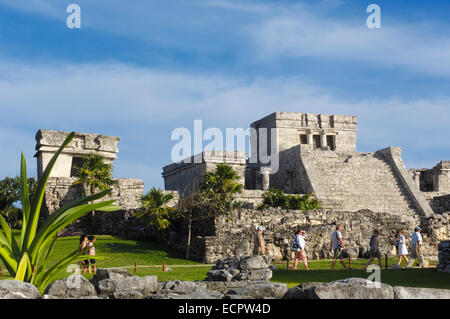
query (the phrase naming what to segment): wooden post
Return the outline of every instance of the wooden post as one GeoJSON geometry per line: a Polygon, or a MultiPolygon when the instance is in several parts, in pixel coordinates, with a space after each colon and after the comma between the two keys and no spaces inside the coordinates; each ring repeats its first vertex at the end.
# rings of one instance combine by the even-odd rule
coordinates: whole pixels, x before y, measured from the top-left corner
{"type": "Polygon", "coordinates": [[[388,267],[388,254],[385,254],[385,268],[387,271],[388,267]]]}
{"type": "Polygon", "coordinates": [[[138,263],[134,262],[134,273],[138,272],[137,271],[137,264],[138,263]]]}
{"type": "Polygon", "coordinates": [[[163,262],[163,272],[167,271],[166,270],[166,265],[164,260],[163,262]]]}
{"type": "Polygon", "coordinates": [[[349,264],[348,267],[350,270],[351,266],[351,257],[349,254],[348,260],[349,264]]]}
{"type": "Polygon", "coordinates": [[[0,279],[3,275],[3,266],[0,266],[0,279]]]}
{"type": "Polygon", "coordinates": [[[289,270],[289,265],[290,261],[288,257],[286,265],[286,269],[289,270]]]}

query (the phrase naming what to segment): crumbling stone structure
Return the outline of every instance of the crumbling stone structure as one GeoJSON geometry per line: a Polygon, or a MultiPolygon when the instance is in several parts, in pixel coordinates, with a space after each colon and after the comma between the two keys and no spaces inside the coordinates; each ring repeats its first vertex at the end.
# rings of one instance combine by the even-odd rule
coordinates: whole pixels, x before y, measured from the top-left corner
{"type": "Polygon", "coordinates": [[[163,167],[163,176],[166,190],[175,190],[183,194],[197,188],[202,179],[203,175],[206,171],[213,171],[217,164],[226,163],[232,167],[238,174],[241,178],[240,183],[245,184],[244,174],[247,157],[245,152],[239,151],[205,151],[182,162],[171,164],[163,167]]]}
{"type": "MultiPolygon", "coordinates": [[[[353,116],[314,114],[289,112],[275,112],[251,124],[250,142],[254,158],[248,159],[242,154],[237,168],[240,175],[244,171],[244,184],[247,191],[263,191],[271,187],[282,189],[287,193],[296,194],[312,193],[321,201],[326,217],[317,221],[306,220],[300,224],[281,213],[271,213],[266,216],[265,212],[253,211],[249,214],[258,220],[254,222],[241,216],[250,216],[244,211],[239,211],[239,219],[233,219],[231,227],[216,221],[215,236],[198,234],[196,241],[198,259],[208,261],[227,255],[240,254],[240,247],[248,247],[248,241],[257,225],[263,225],[266,229],[273,228],[278,237],[273,242],[274,247],[272,257],[286,257],[282,250],[292,235],[293,228],[286,228],[288,224],[308,226],[314,226],[316,244],[309,252],[311,258],[325,258],[323,237],[329,239],[324,230],[331,233],[332,225],[341,222],[348,224],[355,238],[349,238],[360,249],[370,237],[370,229],[377,227],[391,239],[397,230],[392,225],[403,228],[407,234],[415,225],[421,224],[430,237],[430,255],[437,255],[437,241],[450,238],[448,215],[437,215],[449,210],[448,205],[450,179],[447,168],[449,162],[443,161],[430,171],[407,171],[401,157],[401,147],[390,147],[370,153],[361,153],[356,151],[357,129],[357,118],[353,116]],[[276,153],[279,162],[275,171],[259,158],[260,139],[267,141],[266,146],[269,155],[276,153]],[[431,180],[432,190],[440,195],[430,197],[423,189],[431,180]],[[367,221],[363,214],[353,213],[342,214],[337,212],[352,212],[371,211],[371,217],[367,221]],[[249,229],[242,229],[236,222],[253,226],[249,229]],[[410,221],[406,224],[399,223],[399,218],[410,221]]],[[[172,164],[163,168],[166,189],[182,192],[185,185],[200,180],[205,170],[214,168],[222,156],[217,156],[215,161],[203,161],[211,164],[197,167],[182,163],[172,164]]],[[[394,246],[386,243],[385,247],[390,251],[394,246]]],[[[249,210],[256,205],[248,205],[249,210]]],[[[288,212],[294,216],[299,213],[288,212]]],[[[259,202],[253,197],[253,203],[259,202]]]]}
{"type": "MultiPolygon", "coordinates": [[[[92,153],[99,154],[104,158],[106,163],[112,164],[117,157],[118,148],[117,145],[120,139],[117,137],[94,134],[81,133],[77,132],[74,138],[59,156],[50,175],[45,192],[45,199],[44,203],[48,213],[52,213],[66,203],[82,197],[83,193],[87,193],[81,185],[74,186],[76,167],[80,165],[82,156],[92,153]]],[[[114,199],[125,211],[140,208],[140,200],[144,187],[143,181],[139,179],[124,178],[126,179],[114,179],[115,182],[112,186],[112,191],[110,195],[103,199],[114,199]]],[[[38,173],[38,178],[41,176],[51,158],[67,136],[69,132],[40,129],[36,135],[36,153],[38,173]]]]}
{"type": "MultiPolygon", "coordinates": [[[[275,112],[251,124],[252,129],[250,138],[252,147],[256,145],[256,150],[252,150],[252,156],[258,156],[247,161],[244,152],[232,154],[233,161],[224,161],[228,152],[205,152],[196,156],[201,158],[201,163],[193,164],[181,162],[163,167],[163,176],[167,190],[176,190],[181,193],[185,190],[187,184],[196,185],[206,170],[214,168],[217,163],[229,162],[241,175],[247,190],[266,190],[270,187],[282,189],[287,193],[299,194],[312,193],[320,200],[325,208],[350,211],[369,209],[376,212],[392,214],[429,217],[433,215],[433,211],[422,193],[403,163],[401,157],[401,148],[391,147],[372,153],[360,153],[356,151],[357,129],[357,118],[353,116],[332,115],[286,112],[275,112]],[[270,154],[276,153],[279,161],[276,172],[259,158],[260,139],[267,140],[267,147],[270,154]],[[275,130],[276,134],[270,134],[268,130],[275,130]]],[[[440,187],[446,187],[447,179],[441,174],[436,180],[440,187]]],[[[442,172],[445,161],[434,170],[442,172]]]]}
{"type": "Polygon", "coordinates": [[[410,174],[434,212],[439,214],[450,211],[450,161],[441,161],[436,166],[431,169],[410,169],[410,174]]]}
{"type": "Polygon", "coordinates": [[[438,246],[439,253],[438,255],[439,259],[439,263],[437,267],[438,271],[450,272],[450,242],[449,240],[441,242],[438,246]]]}
{"type": "MultiPolygon", "coordinates": [[[[73,139],[67,147],[63,150],[53,168],[50,177],[73,177],[75,173],[75,167],[81,165],[81,157],[90,153],[95,153],[100,155],[104,158],[106,163],[112,164],[116,157],[118,150],[117,145],[120,139],[117,137],[94,134],[76,133],[73,139]]],[[[51,158],[63,142],[69,133],[61,131],[47,130],[39,129],[36,135],[36,152],[35,157],[37,158],[38,178],[41,176],[51,158]]]]}
{"type": "MultiPolygon", "coordinates": [[[[254,233],[257,226],[262,225],[268,230],[265,235],[270,256],[274,259],[286,258],[289,254],[288,244],[297,228],[302,227],[308,231],[307,250],[308,258],[326,258],[329,242],[329,236],[337,223],[344,225],[344,238],[348,242],[354,256],[364,256],[373,227],[381,230],[383,253],[392,253],[394,233],[400,227],[407,236],[418,223],[423,227],[427,255],[437,256],[437,243],[450,238],[450,191],[449,162],[443,161],[431,170],[407,170],[401,158],[401,147],[390,147],[370,153],[361,153],[356,151],[357,129],[357,118],[353,116],[331,115],[284,112],[276,112],[251,124],[252,132],[250,139],[253,154],[257,154],[256,160],[239,151],[205,151],[179,163],[173,163],[164,167],[162,173],[166,191],[182,195],[196,189],[206,171],[212,170],[220,163],[228,163],[237,171],[245,188],[238,200],[244,204],[239,211],[234,212],[230,221],[219,219],[205,222],[205,225],[194,225],[190,256],[209,263],[226,256],[244,256],[250,254],[254,233]],[[254,209],[262,202],[262,195],[270,187],[282,189],[287,193],[296,194],[313,193],[322,203],[322,210],[309,212],[270,210],[260,211],[254,209]],[[276,172],[259,157],[260,139],[267,139],[268,155],[274,154],[279,161],[276,172]],[[275,134],[259,134],[265,130],[274,130],[275,134]]],[[[144,186],[142,181],[137,179],[117,179],[111,195],[125,210],[118,213],[104,213],[96,215],[99,233],[118,234],[143,239],[156,238],[180,250],[185,251],[186,235],[182,227],[175,226],[168,232],[158,234],[139,225],[132,217],[132,212],[140,208],[140,199],[144,186]]],[[[77,133],[76,138],[58,160],[46,191],[45,201],[50,213],[66,202],[81,196],[83,186],[73,187],[73,169],[81,155],[96,151],[112,163],[116,157],[118,138],[92,134],[77,133]]],[[[40,130],[37,135],[37,146],[38,171],[40,175],[49,159],[68,133],[40,130]]],[[[178,196],[171,205],[175,206],[178,196]]]]}

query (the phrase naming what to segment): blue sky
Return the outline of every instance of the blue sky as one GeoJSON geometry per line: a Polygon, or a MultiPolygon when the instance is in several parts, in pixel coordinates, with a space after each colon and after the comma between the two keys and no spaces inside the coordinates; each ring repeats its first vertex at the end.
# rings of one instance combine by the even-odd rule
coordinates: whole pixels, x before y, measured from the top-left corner
{"type": "Polygon", "coordinates": [[[289,111],[357,115],[359,120],[358,151],[368,152],[391,146],[401,146],[406,167],[433,167],[439,160],[450,159],[450,143],[448,128],[450,121],[450,2],[441,0],[427,1],[355,1],[325,0],[319,1],[209,0],[135,1],[77,0],[0,0],[0,149],[0,177],[18,175],[20,151],[25,151],[31,175],[36,172],[34,156],[34,134],[40,128],[98,133],[121,137],[115,171],[116,177],[138,177],[143,179],[147,189],[153,185],[162,187],[161,167],[170,163],[171,148],[177,142],[169,140],[172,130],[178,127],[192,128],[194,119],[202,119],[204,128],[248,127],[251,122],[275,111],[289,111]],[[366,7],[374,2],[381,7],[382,29],[368,29],[366,7]],[[68,29],[66,8],[71,2],[81,6],[81,29],[68,29]]]}

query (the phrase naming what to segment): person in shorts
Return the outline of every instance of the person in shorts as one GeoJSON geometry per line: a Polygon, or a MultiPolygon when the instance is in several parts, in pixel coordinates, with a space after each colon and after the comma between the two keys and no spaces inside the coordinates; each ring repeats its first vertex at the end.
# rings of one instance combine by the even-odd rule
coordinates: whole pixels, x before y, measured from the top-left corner
{"type": "Polygon", "coordinates": [[[293,269],[295,270],[297,269],[298,261],[301,260],[306,270],[309,270],[306,253],[305,248],[305,244],[306,246],[305,240],[306,232],[300,229],[297,232],[294,240],[297,245],[298,249],[297,251],[294,251],[294,256],[293,269]]]}
{"type": "MultiPolygon", "coordinates": [[[[95,247],[96,236],[91,235],[89,236],[88,237],[88,242],[87,244],[88,250],[85,254],[89,255],[90,256],[95,256],[96,252],[95,247]]],[[[83,274],[87,271],[91,274],[93,269],[93,273],[96,274],[96,260],[92,258],[84,260],[84,265],[87,266],[87,270],[86,268],[83,270],[83,274]]]]}
{"type": "Polygon", "coordinates": [[[375,258],[379,259],[378,260],[378,266],[382,269],[381,254],[379,246],[379,231],[376,229],[374,229],[373,234],[370,239],[369,259],[364,268],[365,270],[372,263],[375,258]]]}
{"type": "MultiPolygon", "coordinates": [[[[88,236],[86,234],[82,234],[80,237],[79,250],[79,252],[82,252],[86,247],[88,243],[88,236]]],[[[86,265],[85,261],[80,261],[79,264],[83,270],[86,269],[86,265]]]]}
{"type": "Polygon", "coordinates": [[[345,269],[349,269],[346,265],[344,261],[346,248],[344,243],[342,239],[342,233],[341,233],[343,229],[342,226],[338,225],[337,224],[336,229],[332,234],[331,236],[330,247],[330,251],[332,251],[333,255],[333,261],[332,259],[331,269],[334,269],[337,260],[338,258],[345,269]]]}

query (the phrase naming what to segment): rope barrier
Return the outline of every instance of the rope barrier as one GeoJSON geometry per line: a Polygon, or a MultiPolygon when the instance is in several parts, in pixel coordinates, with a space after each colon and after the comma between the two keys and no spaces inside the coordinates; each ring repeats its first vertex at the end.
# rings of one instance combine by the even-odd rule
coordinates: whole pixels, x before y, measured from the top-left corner
{"type": "MultiPolygon", "coordinates": [[[[134,268],[138,269],[139,268],[160,268],[163,266],[161,265],[130,265],[128,266],[108,267],[99,267],[102,269],[113,269],[134,268]]],[[[184,268],[203,267],[211,267],[215,265],[216,264],[202,264],[200,265],[167,265],[164,267],[169,268],[184,268]]]]}

